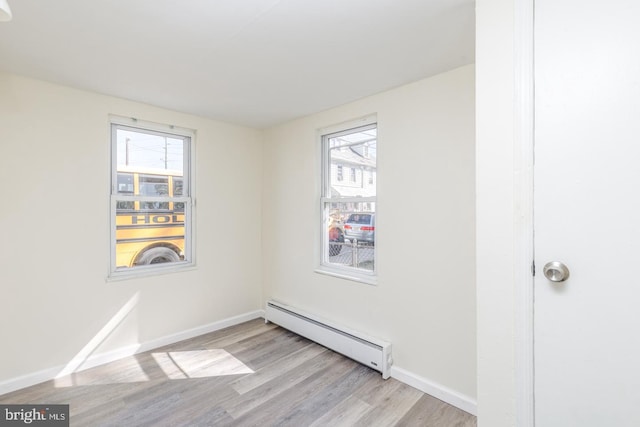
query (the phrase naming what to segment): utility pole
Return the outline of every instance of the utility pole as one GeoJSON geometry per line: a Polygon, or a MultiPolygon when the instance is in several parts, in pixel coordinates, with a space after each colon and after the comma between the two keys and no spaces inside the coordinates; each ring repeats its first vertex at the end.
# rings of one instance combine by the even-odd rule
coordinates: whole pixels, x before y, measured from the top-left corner
{"type": "Polygon", "coordinates": [[[166,136],[164,137],[165,141],[164,154],[164,158],[165,170],[168,169],[168,140],[166,136]]]}

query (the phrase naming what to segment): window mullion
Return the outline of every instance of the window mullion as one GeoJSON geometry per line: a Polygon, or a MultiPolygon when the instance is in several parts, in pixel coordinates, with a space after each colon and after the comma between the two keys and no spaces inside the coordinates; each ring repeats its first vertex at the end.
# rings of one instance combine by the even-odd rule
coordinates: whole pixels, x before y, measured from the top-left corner
{"type": "Polygon", "coordinates": [[[374,203],[377,201],[377,197],[322,197],[321,199],[322,203],[356,203],[360,202],[369,203],[374,203]]]}
{"type": "Polygon", "coordinates": [[[112,198],[123,201],[139,201],[162,202],[189,202],[191,199],[191,197],[183,196],[133,196],[129,195],[113,194],[112,198]]]}

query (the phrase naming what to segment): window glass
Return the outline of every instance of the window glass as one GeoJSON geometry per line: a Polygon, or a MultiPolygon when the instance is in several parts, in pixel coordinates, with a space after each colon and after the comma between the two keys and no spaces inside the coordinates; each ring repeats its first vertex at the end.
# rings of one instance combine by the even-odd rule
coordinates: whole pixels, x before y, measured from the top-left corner
{"type": "Polygon", "coordinates": [[[112,190],[112,260],[111,276],[151,271],[171,265],[188,265],[192,263],[193,256],[190,245],[192,228],[190,223],[191,213],[191,198],[189,181],[191,138],[190,132],[176,133],[167,126],[167,132],[154,129],[118,123],[112,123],[112,168],[114,176],[112,190]]]}
{"type": "Polygon", "coordinates": [[[374,177],[377,169],[377,126],[373,124],[324,135],[322,137],[323,163],[323,183],[321,203],[323,215],[322,230],[322,266],[340,273],[375,274],[376,242],[375,208],[377,197],[374,177]],[[342,174],[343,169],[348,167],[350,179],[345,181],[342,174]],[[366,170],[369,175],[369,181],[362,180],[366,170]]]}

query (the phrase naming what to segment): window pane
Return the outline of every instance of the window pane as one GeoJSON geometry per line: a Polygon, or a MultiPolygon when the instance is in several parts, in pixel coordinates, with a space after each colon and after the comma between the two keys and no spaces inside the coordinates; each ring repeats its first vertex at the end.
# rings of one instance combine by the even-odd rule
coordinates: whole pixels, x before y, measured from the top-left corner
{"type": "Polygon", "coordinates": [[[327,202],[325,206],[325,212],[327,235],[326,258],[330,264],[352,267],[363,270],[373,271],[375,264],[375,240],[376,226],[375,203],[358,202],[354,203],[343,203],[327,202]]]}
{"type": "Polygon", "coordinates": [[[329,179],[326,197],[376,197],[375,181],[374,177],[376,173],[376,146],[377,130],[374,128],[335,136],[328,136],[329,164],[328,179],[329,179]],[[349,180],[344,179],[344,168],[348,168],[349,180]],[[368,174],[368,180],[364,177],[368,174]]]}
{"type": "Polygon", "coordinates": [[[117,129],[116,138],[117,136],[117,169],[132,168],[140,171],[149,169],[178,171],[182,174],[184,166],[183,162],[184,144],[183,139],[166,135],[160,135],[124,129],[117,129]]]}
{"type": "MultiPolygon", "coordinates": [[[[182,261],[184,257],[184,238],[185,234],[184,213],[170,212],[163,213],[141,212],[137,211],[129,212],[118,210],[116,217],[116,266],[117,268],[182,261]]],[[[127,202],[119,200],[118,204],[127,202]]]]}

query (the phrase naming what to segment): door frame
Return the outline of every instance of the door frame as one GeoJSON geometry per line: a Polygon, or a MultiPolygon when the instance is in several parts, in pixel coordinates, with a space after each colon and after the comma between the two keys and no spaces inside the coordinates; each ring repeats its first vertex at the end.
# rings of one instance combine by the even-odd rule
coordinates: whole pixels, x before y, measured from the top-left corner
{"type": "Polygon", "coordinates": [[[515,257],[515,343],[516,420],[518,426],[531,427],[535,426],[535,400],[534,389],[535,385],[534,344],[534,273],[536,269],[534,262],[534,152],[535,138],[534,47],[534,0],[514,0],[514,83],[514,191],[515,213],[514,221],[515,235],[514,249],[515,257]]]}

